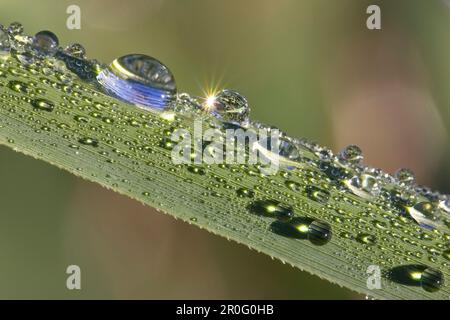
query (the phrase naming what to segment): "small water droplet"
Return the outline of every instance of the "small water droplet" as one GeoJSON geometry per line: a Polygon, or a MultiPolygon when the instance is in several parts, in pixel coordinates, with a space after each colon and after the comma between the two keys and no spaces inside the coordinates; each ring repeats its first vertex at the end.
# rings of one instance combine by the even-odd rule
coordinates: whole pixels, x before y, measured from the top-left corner
{"type": "Polygon", "coordinates": [[[237,193],[239,197],[243,197],[252,198],[254,196],[254,192],[251,190],[247,188],[239,188],[237,191],[237,193]]]}
{"type": "Polygon", "coordinates": [[[25,93],[29,93],[32,91],[27,84],[21,81],[14,80],[10,80],[7,87],[16,92],[25,93]]]}
{"type": "Polygon", "coordinates": [[[98,147],[98,140],[97,140],[93,138],[88,137],[84,137],[77,140],[82,144],[92,146],[94,147],[98,147]]]}
{"type": "Polygon", "coordinates": [[[35,99],[31,101],[32,106],[37,109],[42,110],[49,112],[53,111],[54,107],[54,103],[48,100],[44,99],[39,98],[41,99],[35,99]]]}
{"type": "Polygon", "coordinates": [[[363,160],[363,155],[361,150],[358,146],[354,145],[350,145],[348,146],[342,150],[338,156],[339,160],[340,160],[345,163],[358,164],[363,160]]]}
{"type": "Polygon", "coordinates": [[[376,237],[370,234],[365,233],[361,233],[357,235],[356,240],[361,243],[369,245],[374,245],[376,242],[376,237]]]}
{"type": "Polygon", "coordinates": [[[206,172],[205,169],[202,168],[197,166],[189,166],[188,169],[191,173],[193,173],[201,175],[205,175],[206,172]]]}
{"type": "Polygon", "coordinates": [[[310,185],[306,187],[306,189],[307,195],[312,199],[318,202],[323,204],[327,203],[330,197],[330,193],[326,190],[319,188],[315,186],[310,185]]]}
{"type": "Polygon", "coordinates": [[[400,184],[405,185],[411,186],[412,185],[415,183],[415,176],[414,172],[409,169],[405,168],[402,168],[397,171],[396,172],[394,176],[400,184]]]}
{"type": "Polygon", "coordinates": [[[168,68],[156,59],[142,54],[131,54],[119,58],[113,61],[108,68],[104,69],[97,77],[98,81],[108,93],[138,106],[150,107],[160,109],[167,107],[174,98],[176,94],[176,85],[174,77],[168,68]]]}
{"type": "Polygon", "coordinates": [[[286,221],[290,220],[293,216],[293,212],[292,208],[283,206],[279,201],[273,200],[261,200],[256,202],[251,205],[251,211],[257,214],[270,217],[274,217],[282,221],[286,221]]]}
{"type": "Polygon", "coordinates": [[[285,183],[288,188],[294,191],[299,191],[301,189],[301,185],[299,183],[292,181],[288,180],[290,181],[286,181],[285,183]]]}
{"type": "Polygon", "coordinates": [[[7,32],[14,36],[16,35],[20,35],[23,33],[24,29],[22,24],[18,22],[14,22],[10,24],[7,30],[7,32]]]}

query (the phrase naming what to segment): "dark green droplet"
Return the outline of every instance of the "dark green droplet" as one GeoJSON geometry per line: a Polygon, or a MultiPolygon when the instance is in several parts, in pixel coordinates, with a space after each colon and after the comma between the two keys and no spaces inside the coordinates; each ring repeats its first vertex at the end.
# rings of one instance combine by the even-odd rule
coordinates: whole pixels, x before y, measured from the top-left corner
{"type": "Polygon", "coordinates": [[[308,230],[308,238],[310,242],[316,245],[323,245],[329,242],[330,241],[332,236],[331,227],[328,223],[319,220],[315,220],[309,225],[308,230]]]}
{"type": "Polygon", "coordinates": [[[318,202],[323,203],[327,203],[330,197],[330,193],[326,190],[313,186],[309,186],[306,188],[307,194],[311,199],[312,199],[318,202]]]}
{"type": "Polygon", "coordinates": [[[370,234],[365,233],[361,233],[357,235],[356,240],[361,243],[369,245],[374,245],[376,242],[376,237],[370,234]]]}
{"type": "Polygon", "coordinates": [[[422,273],[421,280],[421,286],[425,291],[430,292],[435,292],[439,290],[442,286],[444,282],[444,277],[442,273],[438,270],[432,268],[428,268],[422,273]]]}
{"type": "Polygon", "coordinates": [[[278,219],[282,221],[289,221],[293,216],[293,212],[292,208],[283,206],[278,201],[274,200],[261,200],[253,203],[251,207],[251,211],[257,214],[269,217],[273,217],[278,219]]]}
{"type": "Polygon", "coordinates": [[[204,175],[206,172],[203,168],[196,166],[189,166],[188,169],[191,173],[199,174],[200,175],[204,175]]]}
{"type": "Polygon", "coordinates": [[[82,122],[85,123],[89,122],[89,118],[86,117],[81,115],[77,115],[73,117],[75,118],[74,119],[78,122],[82,122]]]}
{"type": "Polygon", "coordinates": [[[51,101],[44,99],[36,99],[31,101],[32,106],[37,109],[46,111],[50,112],[53,111],[54,107],[53,101],[52,103],[51,101]]]}
{"type": "Polygon", "coordinates": [[[292,190],[295,191],[299,191],[301,187],[299,183],[292,181],[286,181],[286,186],[292,190]]]}
{"type": "Polygon", "coordinates": [[[96,147],[98,147],[98,140],[97,140],[93,138],[86,137],[79,139],[79,142],[82,144],[91,146],[96,147]]]}
{"type": "Polygon", "coordinates": [[[253,191],[246,188],[239,188],[237,191],[238,196],[241,197],[245,197],[252,198],[254,196],[254,192],[253,191]]]}
{"type": "Polygon", "coordinates": [[[402,265],[394,267],[390,269],[388,274],[388,278],[394,282],[404,285],[411,286],[416,286],[416,287],[421,285],[421,278],[423,273],[427,268],[426,266],[418,264],[412,264],[410,265],[402,265]]]}
{"type": "Polygon", "coordinates": [[[16,92],[25,93],[30,93],[31,91],[26,83],[20,81],[14,80],[13,80],[8,83],[8,87],[12,90],[16,92]]]}
{"type": "Polygon", "coordinates": [[[163,138],[161,142],[160,141],[160,146],[165,149],[170,150],[172,150],[174,147],[174,142],[171,140],[167,138],[163,138]]]}

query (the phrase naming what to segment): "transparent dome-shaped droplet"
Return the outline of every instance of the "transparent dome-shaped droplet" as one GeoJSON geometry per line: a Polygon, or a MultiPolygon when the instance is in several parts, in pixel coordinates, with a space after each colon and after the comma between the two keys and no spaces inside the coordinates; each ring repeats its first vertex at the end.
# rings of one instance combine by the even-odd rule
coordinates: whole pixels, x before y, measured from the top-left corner
{"type": "Polygon", "coordinates": [[[395,177],[400,184],[405,185],[413,185],[415,182],[415,175],[413,171],[409,169],[405,168],[401,168],[395,173],[395,177]]]}
{"type": "Polygon", "coordinates": [[[7,32],[0,28],[0,54],[8,53],[10,50],[10,41],[7,32]]]}
{"type": "Polygon", "coordinates": [[[52,53],[56,51],[58,47],[59,43],[59,41],[57,37],[54,33],[50,31],[45,30],[39,32],[34,36],[33,41],[33,47],[37,50],[47,53],[52,53]]]}
{"type": "Polygon", "coordinates": [[[115,59],[109,67],[102,71],[97,77],[98,82],[102,85],[107,92],[135,105],[159,109],[163,109],[169,105],[175,98],[176,94],[176,85],[174,77],[168,68],[156,59],[142,54],[132,54],[115,59]]]}
{"type": "Polygon", "coordinates": [[[359,233],[356,238],[357,241],[364,244],[369,245],[374,245],[376,242],[376,237],[373,235],[366,233],[359,233]]]}
{"type": "Polygon", "coordinates": [[[429,229],[433,229],[440,225],[440,215],[438,207],[435,203],[424,201],[426,202],[420,202],[411,207],[406,207],[406,211],[420,226],[429,229]]]}
{"type": "Polygon", "coordinates": [[[308,230],[308,240],[312,243],[316,245],[323,245],[329,242],[332,236],[331,227],[328,223],[327,223],[323,221],[315,220],[309,225],[308,230]]]}
{"type": "Polygon", "coordinates": [[[348,146],[342,150],[338,156],[340,161],[349,163],[356,164],[360,163],[363,159],[363,155],[361,150],[358,146],[354,145],[350,145],[348,146]]]}
{"type": "Polygon", "coordinates": [[[344,183],[354,194],[363,198],[368,198],[377,196],[381,193],[381,188],[379,180],[374,175],[366,173],[361,173],[363,174],[356,175],[349,179],[344,181],[344,183]]]}
{"type": "Polygon", "coordinates": [[[296,161],[300,159],[300,152],[296,144],[292,141],[278,134],[274,134],[276,135],[271,135],[265,138],[261,138],[254,146],[260,152],[260,156],[264,157],[266,161],[273,161],[275,157],[281,157],[286,159],[290,161],[296,161]]]}
{"type": "Polygon", "coordinates": [[[276,218],[282,221],[289,221],[293,216],[293,212],[292,208],[281,205],[279,201],[273,200],[262,200],[254,202],[251,206],[250,209],[253,213],[264,216],[276,218]]]}
{"type": "Polygon", "coordinates": [[[18,22],[14,22],[10,24],[7,30],[7,32],[14,36],[17,35],[19,35],[23,33],[24,29],[22,24],[18,22]]]}
{"type": "Polygon", "coordinates": [[[444,282],[444,277],[442,273],[438,270],[432,268],[428,268],[423,271],[423,272],[420,279],[421,286],[425,291],[430,292],[435,292],[437,291],[443,286],[444,282]]]}
{"type": "Polygon", "coordinates": [[[203,106],[204,109],[209,112],[215,116],[219,119],[225,122],[230,122],[240,124],[247,123],[249,120],[249,115],[250,109],[246,98],[239,93],[233,90],[225,89],[220,92],[215,96],[207,98],[203,106]]]}
{"type": "Polygon", "coordinates": [[[329,191],[320,188],[312,185],[308,185],[306,188],[306,191],[309,198],[320,203],[324,204],[328,202],[331,196],[329,191]]]}

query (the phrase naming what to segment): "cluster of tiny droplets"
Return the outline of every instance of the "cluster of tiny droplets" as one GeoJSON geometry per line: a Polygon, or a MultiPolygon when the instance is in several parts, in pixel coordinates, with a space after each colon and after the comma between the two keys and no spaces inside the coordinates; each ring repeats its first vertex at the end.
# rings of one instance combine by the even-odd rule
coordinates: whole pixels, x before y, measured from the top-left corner
{"type": "MultiPolygon", "coordinates": [[[[86,81],[96,84],[108,94],[120,98],[126,102],[158,112],[173,111],[184,115],[197,116],[207,113],[217,120],[213,124],[269,131],[278,129],[250,119],[250,108],[246,98],[236,91],[225,89],[210,97],[194,97],[186,93],[177,93],[175,81],[169,69],[156,59],[143,55],[128,55],[117,59],[108,66],[86,58],[86,51],[82,45],[74,44],[62,48],[56,35],[49,31],[42,31],[31,37],[24,34],[22,24],[12,23],[8,28],[0,26],[0,55],[14,55],[23,65],[36,65],[42,67],[44,74],[57,74],[62,83],[69,83],[73,74],[86,81]],[[117,64],[128,70],[134,77],[122,75],[115,66],[117,64]],[[135,99],[138,94],[140,100],[135,99]]],[[[367,167],[363,163],[363,154],[359,146],[349,145],[336,155],[329,149],[306,139],[291,138],[281,131],[279,142],[279,156],[294,162],[305,162],[330,181],[335,181],[338,189],[366,199],[376,199],[378,204],[386,210],[396,210],[400,212],[399,219],[413,221],[422,228],[441,231],[449,229],[450,197],[433,191],[426,187],[417,185],[414,173],[406,168],[399,169],[393,176],[379,169],[367,167]]],[[[330,224],[323,220],[297,216],[294,209],[277,200],[266,199],[252,202],[249,210],[255,214],[275,219],[271,227],[276,234],[301,239],[308,239],[313,245],[325,245],[331,240],[332,232],[330,224]]],[[[416,268],[400,266],[391,270],[389,276],[393,278],[400,272],[411,274],[418,271],[422,274],[421,285],[424,290],[431,292],[438,290],[443,282],[443,276],[440,271],[424,266],[420,266],[416,268]]],[[[308,197],[318,203],[326,206],[332,196],[330,189],[318,187],[311,184],[305,190],[308,197]]],[[[359,233],[354,240],[369,248],[377,242],[377,238],[369,233],[359,233]]],[[[35,109],[52,112],[55,106],[49,101],[44,99],[35,99],[31,103],[35,109]]],[[[238,197],[251,199],[255,194],[251,189],[241,188],[237,190],[238,197]]],[[[15,81],[9,83],[9,89],[19,92],[27,91],[25,84],[15,81]]],[[[89,137],[79,139],[79,143],[94,147],[98,147],[98,140],[89,137]]],[[[293,191],[300,191],[300,185],[287,179],[286,186],[293,191]]],[[[197,167],[189,167],[190,172],[196,174],[204,174],[204,170],[197,167]]],[[[380,229],[385,228],[385,223],[379,221],[374,225],[380,229]]],[[[340,237],[352,238],[347,232],[341,232],[340,237]]],[[[449,260],[450,254],[448,249],[442,253],[449,260]]],[[[170,141],[164,140],[164,147],[170,148],[170,141]]],[[[310,174],[309,179],[314,179],[312,173],[305,172],[306,177],[310,174]]],[[[79,117],[77,121],[86,121],[79,117]]]]}

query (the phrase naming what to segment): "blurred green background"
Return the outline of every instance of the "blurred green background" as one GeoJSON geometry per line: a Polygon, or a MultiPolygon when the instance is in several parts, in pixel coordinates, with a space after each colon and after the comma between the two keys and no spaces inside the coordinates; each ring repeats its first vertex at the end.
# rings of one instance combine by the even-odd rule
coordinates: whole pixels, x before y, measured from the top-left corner
{"type": "MultiPolygon", "coordinates": [[[[180,90],[199,95],[212,86],[235,88],[247,97],[252,107],[251,117],[277,126],[292,135],[312,139],[337,151],[348,144],[357,144],[364,150],[366,163],[393,173],[398,167],[409,167],[415,171],[419,182],[446,193],[450,191],[449,148],[450,92],[450,40],[450,1],[428,0],[365,1],[359,0],[198,0],[194,1],[170,0],[97,0],[93,1],[39,0],[1,0],[0,23],[22,22],[30,35],[47,28],[59,36],[62,46],[76,41],[85,45],[89,57],[108,62],[123,54],[139,52],[154,56],[168,65],[175,75],[180,90]],[[370,31],[366,29],[366,9],[369,4],[379,4],[382,14],[382,30],[370,31]],[[68,30],[66,8],[73,3],[81,7],[82,30],[68,30]]],[[[365,298],[264,256],[158,213],[126,198],[79,179],[48,165],[0,147],[0,298],[108,298],[118,299],[166,298],[351,299],[365,298]],[[65,269],[71,263],[82,268],[82,291],[68,291],[65,286],[65,269]]]]}

